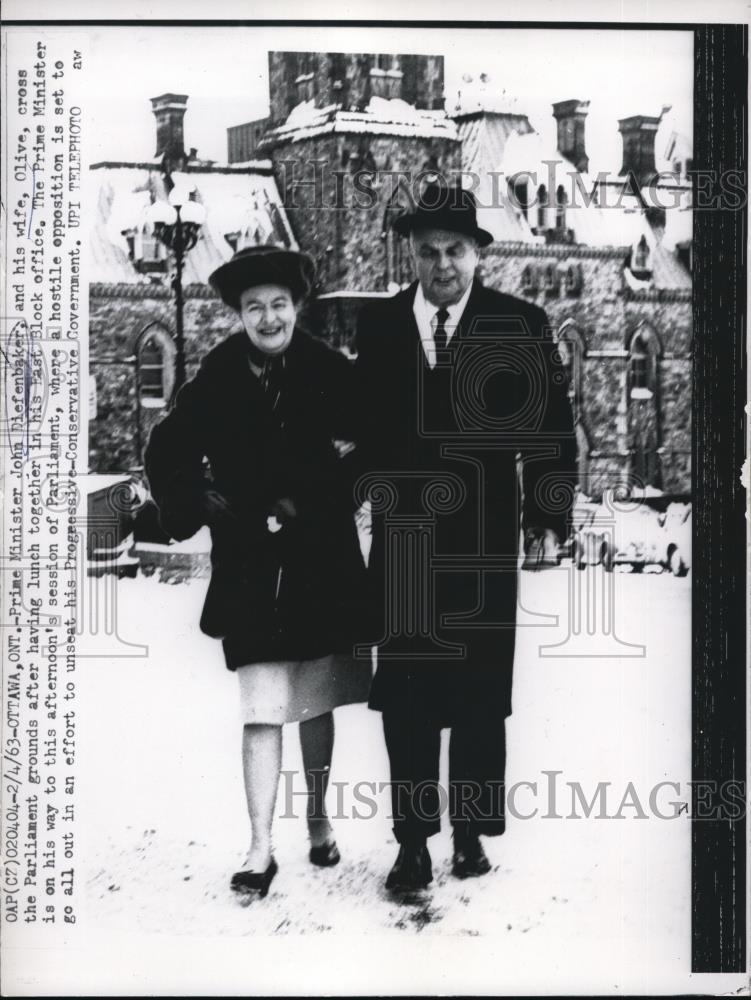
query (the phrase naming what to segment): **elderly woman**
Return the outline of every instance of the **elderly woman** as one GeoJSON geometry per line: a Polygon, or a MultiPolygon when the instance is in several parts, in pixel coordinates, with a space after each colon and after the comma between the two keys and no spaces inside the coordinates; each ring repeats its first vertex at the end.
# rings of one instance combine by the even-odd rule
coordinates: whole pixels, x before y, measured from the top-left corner
{"type": "Polygon", "coordinates": [[[349,422],[354,411],[352,372],[347,358],[306,334],[296,323],[298,310],[314,281],[313,262],[303,254],[273,247],[245,248],[211,275],[210,281],[225,303],[236,310],[244,327],[207,354],[195,378],[180,390],[173,409],[152,433],[146,455],[146,471],[163,527],[174,539],[185,539],[208,523],[212,537],[212,575],[201,619],[201,630],[222,640],[227,668],[237,672],[243,725],[243,768],[252,839],[243,868],[232,876],[231,889],[264,898],[277,869],[272,852],[272,820],[280,773],[283,724],[298,721],[308,793],[309,859],[317,866],[335,865],[340,858],[324,805],[333,745],[333,708],[368,699],[370,664],[352,660],[351,651],[364,615],[364,568],[355,525],[352,487],[340,454],[342,439],[352,436],[349,422]]]}

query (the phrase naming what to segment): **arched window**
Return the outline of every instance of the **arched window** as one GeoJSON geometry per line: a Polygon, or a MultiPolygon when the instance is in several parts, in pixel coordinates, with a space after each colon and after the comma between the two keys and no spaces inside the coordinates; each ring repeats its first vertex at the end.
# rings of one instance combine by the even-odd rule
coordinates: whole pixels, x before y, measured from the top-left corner
{"type": "Polygon", "coordinates": [[[166,406],[170,399],[174,385],[174,376],[175,346],[169,333],[161,324],[155,323],[146,327],[138,336],[136,358],[138,391],[140,404],[146,408],[166,406]]]}
{"type": "Polygon", "coordinates": [[[164,364],[162,350],[156,339],[153,335],[149,335],[141,346],[140,359],[140,384],[142,400],[149,399],[157,399],[161,402],[164,398],[164,364]]]}
{"type": "Polygon", "coordinates": [[[566,228],[566,208],[568,201],[567,195],[563,185],[559,185],[556,191],[556,228],[562,230],[566,228]]]}
{"type": "Polygon", "coordinates": [[[629,399],[650,399],[655,395],[657,388],[658,365],[660,350],[659,340],[654,332],[648,326],[644,325],[638,328],[631,337],[629,345],[628,377],[629,399]]]}
{"type": "Polygon", "coordinates": [[[537,227],[539,231],[547,228],[547,215],[549,203],[549,196],[545,185],[540,185],[538,189],[537,196],[538,205],[537,212],[537,227]]]}

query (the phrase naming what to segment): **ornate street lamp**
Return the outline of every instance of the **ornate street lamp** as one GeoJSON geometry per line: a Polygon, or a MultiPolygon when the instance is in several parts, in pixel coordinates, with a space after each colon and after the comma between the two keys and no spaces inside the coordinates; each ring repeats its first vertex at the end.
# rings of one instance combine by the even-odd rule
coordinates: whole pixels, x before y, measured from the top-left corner
{"type": "Polygon", "coordinates": [[[186,375],[183,310],[182,274],[185,254],[194,247],[198,239],[201,227],[205,220],[205,211],[202,205],[190,199],[190,195],[195,189],[195,185],[186,175],[175,172],[170,175],[173,185],[167,200],[155,202],[148,211],[147,215],[154,228],[154,235],[174,253],[176,270],[173,282],[176,310],[175,341],[176,349],[174,394],[184,384],[186,375]]]}

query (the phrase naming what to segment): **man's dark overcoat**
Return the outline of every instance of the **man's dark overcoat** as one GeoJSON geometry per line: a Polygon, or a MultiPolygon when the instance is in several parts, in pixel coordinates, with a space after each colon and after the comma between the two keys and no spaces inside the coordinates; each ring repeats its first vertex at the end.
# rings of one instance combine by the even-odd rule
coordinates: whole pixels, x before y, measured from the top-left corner
{"type": "Polygon", "coordinates": [[[147,476],[165,531],[177,540],[191,537],[207,520],[205,494],[210,489],[226,499],[234,515],[212,524],[212,575],[201,620],[202,631],[223,639],[228,668],[268,660],[306,659],[351,649],[364,613],[365,571],[353,516],[352,485],[333,441],[352,436],[351,422],[355,407],[351,362],[297,328],[285,353],[278,408],[250,367],[246,333],[234,334],[206,355],[197,375],[179,391],[174,408],[152,432],[145,458],[147,476]],[[275,534],[269,531],[267,520],[277,500],[291,497],[298,515],[275,534]]]}
{"type": "Polygon", "coordinates": [[[426,361],[413,311],[417,284],[363,311],[359,320],[356,364],[361,399],[367,418],[362,434],[361,459],[373,485],[373,534],[368,577],[374,602],[379,607],[378,666],[369,704],[372,708],[438,719],[444,726],[466,721],[495,723],[510,713],[517,596],[517,568],[520,528],[551,528],[564,540],[574,481],[575,443],[565,369],[551,336],[544,311],[530,303],[486,288],[475,278],[464,313],[446,352],[432,371],[426,361]]]}

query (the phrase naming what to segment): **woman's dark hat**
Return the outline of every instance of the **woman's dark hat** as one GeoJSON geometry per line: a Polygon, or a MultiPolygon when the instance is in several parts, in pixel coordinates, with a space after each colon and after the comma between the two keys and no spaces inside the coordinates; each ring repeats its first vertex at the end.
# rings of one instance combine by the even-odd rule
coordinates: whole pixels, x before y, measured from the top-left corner
{"type": "Polygon", "coordinates": [[[227,305],[237,310],[241,294],[249,288],[263,284],[277,284],[289,289],[295,302],[305,298],[312,289],[315,281],[315,265],[307,254],[271,245],[247,247],[239,251],[227,262],[214,271],[209,277],[209,282],[227,305]]]}
{"type": "Polygon", "coordinates": [[[393,223],[393,229],[401,235],[406,236],[412,232],[428,229],[439,229],[474,237],[481,248],[490,244],[494,238],[491,233],[477,226],[476,207],[476,199],[472,193],[454,186],[430,184],[425,187],[413,212],[397,217],[393,223]]]}

